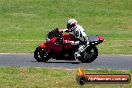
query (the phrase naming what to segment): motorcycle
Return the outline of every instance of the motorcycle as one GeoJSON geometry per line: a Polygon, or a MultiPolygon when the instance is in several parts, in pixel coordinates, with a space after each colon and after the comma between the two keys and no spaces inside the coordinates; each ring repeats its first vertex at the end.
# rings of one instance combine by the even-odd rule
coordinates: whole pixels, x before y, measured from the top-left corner
{"type": "MultiPolygon", "coordinates": [[[[56,29],[55,29],[47,34],[46,42],[45,43],[41,43],[36,49],[34,52],[34,58],[39,62],[46,62],[50,59],[63,60],[76,60],[74,53],[78,50],[79,46],[81,43],[77,45],[73,45],[64,43],[64,40],[68,40],[73,41],[75,40],[74,36],[68,33],[69,34],[62,34],[57,27],[56,29]]],[[[92,62],[97,58],[98,54],[98,50],[96,46],[97,45],[103,42],[104,39],[103,36],[96,35],[94,36],[88,36],[89,42],[89,44],[85,46],[88,46],[84,48],[81,53],[81,58],[79,58],[77,59],[83,63],[90,63],[92,62]]]]}

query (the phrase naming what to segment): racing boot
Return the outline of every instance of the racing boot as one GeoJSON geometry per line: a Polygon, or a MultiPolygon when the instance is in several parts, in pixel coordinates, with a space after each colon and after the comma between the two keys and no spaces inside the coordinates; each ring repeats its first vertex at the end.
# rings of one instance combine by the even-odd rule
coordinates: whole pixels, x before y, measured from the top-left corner
{"type": "Polygon", "coordinates": [[[77,52],[76,51],[74,55],[76,60],[79,59],[81,59],[81,54],[80,53],[82,52],[78,51],[77,52]]]}

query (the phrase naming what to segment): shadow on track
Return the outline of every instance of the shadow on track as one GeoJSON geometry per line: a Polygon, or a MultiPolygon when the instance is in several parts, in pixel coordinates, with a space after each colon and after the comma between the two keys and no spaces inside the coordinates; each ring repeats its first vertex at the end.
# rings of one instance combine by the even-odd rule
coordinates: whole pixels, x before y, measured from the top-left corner
{"type": "Polygon", "coordinates": [[[47,63],[67,63],[76,64],[80,64],[82,62],[70,62],[64,61],[66,62],[44,62],[47,63]]]}
{"type": "Polygon", "coordinates": [[[30,62],[32,62],[45,63],[67,63],[76,64],[80,64],[82,62],[76,62],[70,61],[72,62],[68,61],[54,61],[44,62],[32,61],[30,62]]]}

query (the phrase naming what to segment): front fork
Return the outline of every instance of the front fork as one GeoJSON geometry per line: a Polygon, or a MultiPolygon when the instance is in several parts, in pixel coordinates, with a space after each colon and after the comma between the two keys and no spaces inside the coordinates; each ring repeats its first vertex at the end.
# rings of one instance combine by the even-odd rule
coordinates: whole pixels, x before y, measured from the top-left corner
{"type": "Polygon", "coordinates": [[[44,57],[47,57],[50,51],[51,50],[47,50],[45,54],[44,53],[44,57]]]}

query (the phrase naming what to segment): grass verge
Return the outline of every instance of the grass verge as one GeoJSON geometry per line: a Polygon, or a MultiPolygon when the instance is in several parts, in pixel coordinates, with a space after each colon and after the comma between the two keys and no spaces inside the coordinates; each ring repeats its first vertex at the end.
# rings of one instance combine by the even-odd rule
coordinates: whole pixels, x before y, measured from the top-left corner
{"type": "MultiPolygon", "coordinates": [[[[82,88],[82,86],[81,86],[77,84],[75,79],[76,79],[77,70],[61,69],[57,69],[53,68],[49,69],[45,68],[36,68],[30,67],[26,68],[18,67],[0,67],[0,88],[82,88]]],[[[132,82],[129,84],[87,84],[83,86],[83,88],[131,88],[132,86],[132,82]]],[[[130,69],[130,71],[112,70],[103,69],[101,70],[87,70],[86,73],[105,74],[131,74],[132,76],[132,72],[130,69]]]]}

